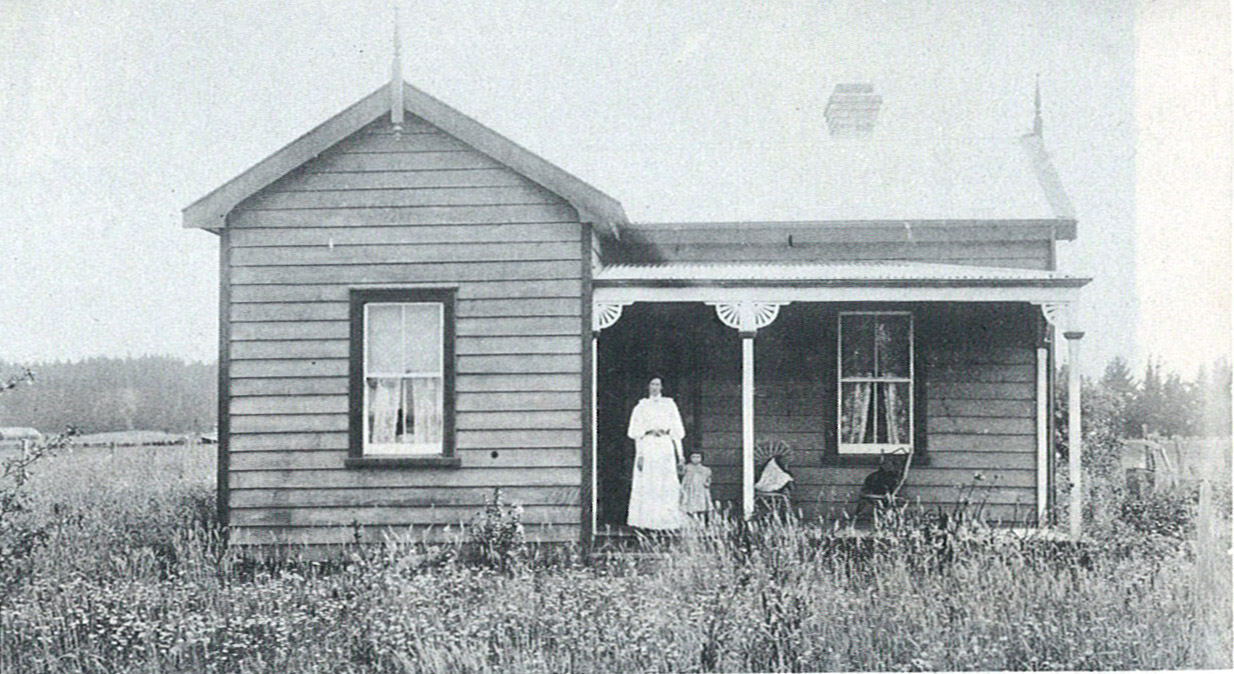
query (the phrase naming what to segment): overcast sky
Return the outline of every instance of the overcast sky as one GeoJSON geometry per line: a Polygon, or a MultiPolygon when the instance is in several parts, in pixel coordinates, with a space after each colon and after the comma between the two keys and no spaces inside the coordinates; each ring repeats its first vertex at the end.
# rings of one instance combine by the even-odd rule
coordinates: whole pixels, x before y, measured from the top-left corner
{"type": "MultiPolygon", "coordinates": [[[[1079,217],[1079,240],[1062,244],[1061,269],[1095,276],[1078,316],[1090,371],[1118,353],[1138,361],[1151,351],[1184,372],[1229,350],[1229,10],[1214,0],[1156,2],[1136,13],[1129,2],[1101,0],[1029,0],[968,6],[917,1],[750,2],[526,2],[403,0],[402,22],[407,80],[617,198],[636,220],[663,220],[640,203],[626,167],[613,165],[624,152],[663,147],[666,159],[724,147],[729,161],[740,161],[742,146],[783,144],[783,130],[822,124],[821,105],[837,82],[867,81],[914,122],[955,138],[1017,136],[1030,128],[1034,75],[1040,72],[1046,143],[1079,217]]],[[[152,353],[210,361],[217,353],[217,239],[206,232],[181,229],[180,209],[370,92],[389,77],[391,2],[181,2],[9,0],[0,7],[0,359],[13,361],[152,353]]]]}

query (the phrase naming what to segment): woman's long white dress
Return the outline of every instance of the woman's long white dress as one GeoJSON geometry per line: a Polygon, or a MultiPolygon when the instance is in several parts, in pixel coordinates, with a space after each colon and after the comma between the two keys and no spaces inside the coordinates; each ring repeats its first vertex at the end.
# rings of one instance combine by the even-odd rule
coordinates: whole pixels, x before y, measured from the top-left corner
{"type": "Polygon", "coordinates": [[[635,527],[664,530],[680,528],[685,522],[680,507],[680,486],[677,473],[676,448],[684,436],[684,428],[678,408],[670,397],[643,398],[632,411],[627,435],[635,441],[635,462],[632,479],[627,524],[635,527]],[[667,435],[653,436],[646,433],[654,430],[667,431],[667,435]],[[640,456],[643,464],[641,471],[638,465],[640,456]]]}

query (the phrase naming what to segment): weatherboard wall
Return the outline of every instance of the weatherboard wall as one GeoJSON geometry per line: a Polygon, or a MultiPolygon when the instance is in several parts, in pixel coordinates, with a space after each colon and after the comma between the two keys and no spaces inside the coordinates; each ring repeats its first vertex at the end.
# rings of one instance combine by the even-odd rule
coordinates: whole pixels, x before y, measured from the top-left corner
{"type": "Polygon", "coordinates": [[[628,264],[679,262],[731,262],[754,263],[918,261],[970,266],[1054,269],[1054,241],[1070,224],[1059,221],[991,222],[925,221],[915,222],[743,223],[642,223],[623,228],[622,239],[611,246],[611,259],[628,264]]]}
{"type": "Polygon", "coordinates": [[[542,187],[414,117],[399,135],[379,120],[242,203],[228,216],[229,345],[226,395],[229,415],[228,507],[233,541],[244,543],[279,541],[322,543],[351,540],[355,524],[370,538],[386,527],[425,529],[458,523],[474,515],[498,486],[509,500],[522,503],[534,536],[577,541],[581,519],[580,480],[583,425],[582,343],[584,263],[591,236],[572,207],[542,187]],[[347,468],[349,290],[353,287],[456,286],[456,453],[462,462],[459,468],[347,468]]]}

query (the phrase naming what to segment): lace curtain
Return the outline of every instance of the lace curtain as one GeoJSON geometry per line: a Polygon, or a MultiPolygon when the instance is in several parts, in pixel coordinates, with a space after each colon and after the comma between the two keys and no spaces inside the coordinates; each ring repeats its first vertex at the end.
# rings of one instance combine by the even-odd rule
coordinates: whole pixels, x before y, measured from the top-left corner
{"type": "Polygon", "coordinates": [[[413,451],[440,451],[442,437],[443,387],[441,377],[411,377],[407,378],[370,378],[369,383],[369,415],[370,431],[368,440],[369,444],[386,445],[401,444],[413,451]]]}
{"type": "Polygon", "coordinates": [[[841,442],[848,444],[903,444],[909,442],[908,413],[909,396],[907,384],[900,382],[843,382],[843,391],[841,429],[841,442]]]}

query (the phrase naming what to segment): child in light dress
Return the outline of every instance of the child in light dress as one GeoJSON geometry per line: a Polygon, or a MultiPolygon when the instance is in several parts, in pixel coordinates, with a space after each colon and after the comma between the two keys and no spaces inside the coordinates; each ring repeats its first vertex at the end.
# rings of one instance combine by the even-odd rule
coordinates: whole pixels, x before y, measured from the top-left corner
{"type": "Polygon", "coordinates": [[[693,518],[705,520],[712,507],[712,502],[710,492],[712,471],[709,467],[702,465],[702,452],[695,451],[690,453],[689,462],[684,469],[681,488],[681,510],[693,518]]]}

